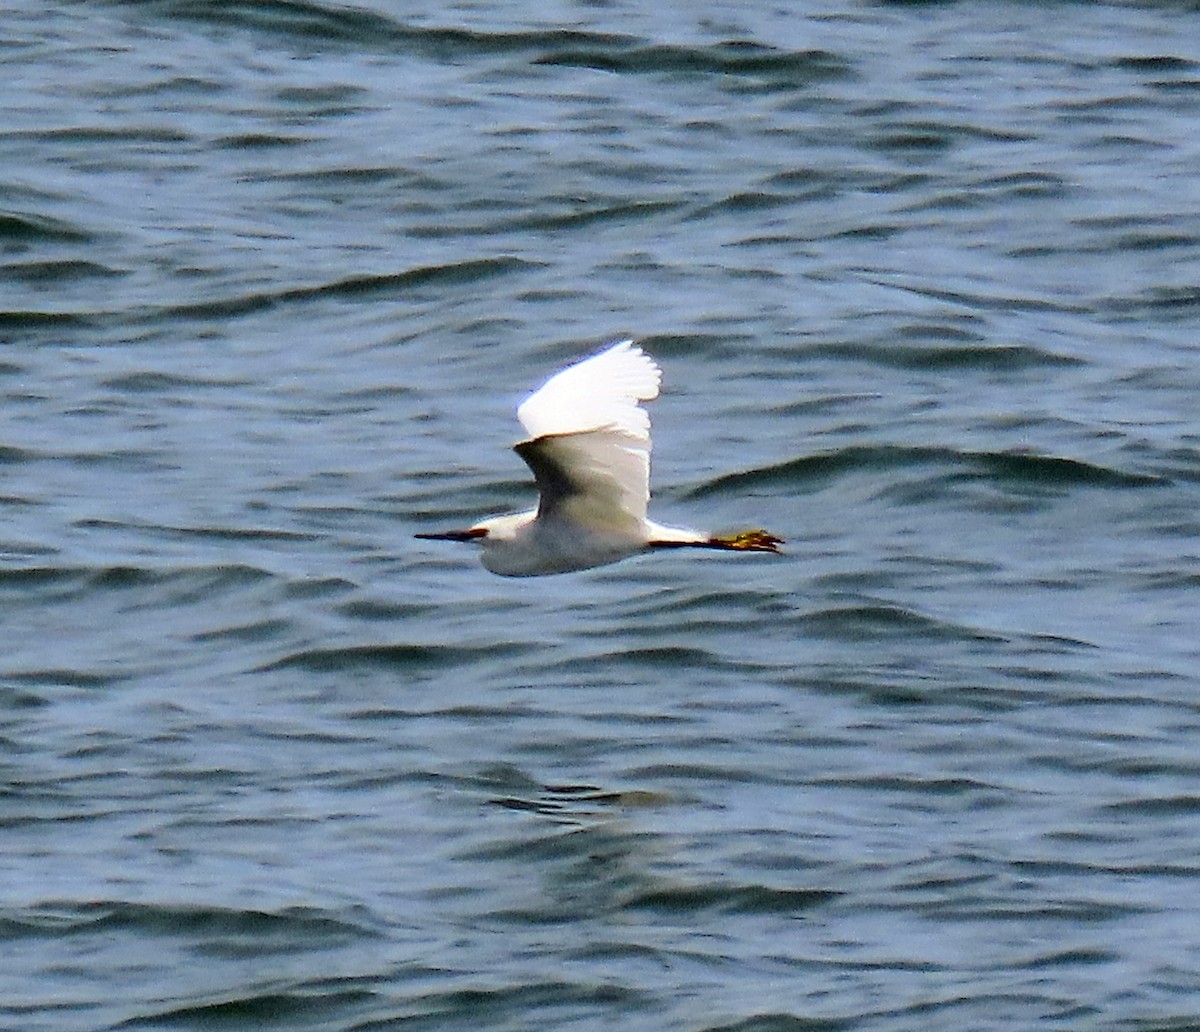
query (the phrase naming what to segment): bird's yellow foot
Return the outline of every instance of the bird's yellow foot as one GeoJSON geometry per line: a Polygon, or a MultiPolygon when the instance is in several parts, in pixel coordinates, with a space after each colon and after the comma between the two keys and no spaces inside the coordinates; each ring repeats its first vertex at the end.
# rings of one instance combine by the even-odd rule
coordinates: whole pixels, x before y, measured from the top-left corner
{"type": "Polygon", "coordinates": [[[762,529],[755,529],[741,532],[735,535],[711,538],[710,544],[715,547],[729,550],[763,552],[779,554],[779,546],[784,543],[782,539],[762,529]]]}

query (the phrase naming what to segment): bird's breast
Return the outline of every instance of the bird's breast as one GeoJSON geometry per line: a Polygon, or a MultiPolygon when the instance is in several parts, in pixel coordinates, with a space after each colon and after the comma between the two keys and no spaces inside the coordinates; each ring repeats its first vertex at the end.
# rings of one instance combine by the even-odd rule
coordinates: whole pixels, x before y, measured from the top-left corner
{"type": "Polygon", "coordinates": [[[486,569],[498,575],[520,577],[572,572],[615,562],[637,553],[645,547],[645,536],[626,532],[599,531],[556,521],[538,520],[521,529],[520,533],[508,539],[485,539],[481,560],[486,569]]]}

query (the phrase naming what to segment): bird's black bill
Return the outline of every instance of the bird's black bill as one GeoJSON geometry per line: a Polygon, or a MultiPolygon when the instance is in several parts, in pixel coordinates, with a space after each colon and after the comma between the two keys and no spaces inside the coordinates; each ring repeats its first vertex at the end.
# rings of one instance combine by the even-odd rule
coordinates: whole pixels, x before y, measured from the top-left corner
{"type": "Polygon", "coordinates": [[[418,539],[431,540],[444,540],[466,542],[486,536],[487,532],[486,528],[472,528],[465,530],[425,533],[418,533],[413,536],[418,539]]]}

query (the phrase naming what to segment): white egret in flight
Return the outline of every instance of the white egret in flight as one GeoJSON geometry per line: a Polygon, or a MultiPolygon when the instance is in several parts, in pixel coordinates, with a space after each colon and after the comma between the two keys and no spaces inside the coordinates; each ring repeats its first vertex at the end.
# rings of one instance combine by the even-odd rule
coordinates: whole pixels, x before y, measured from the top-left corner
{"type": "Polygon", "coordinates": [[[782,540],[763,530],[750,530],[731,536],[716,536],[661,525],[647,519],[651,441],[649,415],[638,403],[658,396],[662,370],[631,340],[623,340],[558,372],[521,404],[516,415],[529,437],[514,448],[532,470],[540,496],[537,509],[486,519],[464,530],[416,534],[416,538],[479,542],[483,566],[495,574],[518,577],[570,572],[612,563],[643,551],[667,548],[698,548],[742,552],[777,552],[782,540]]]}

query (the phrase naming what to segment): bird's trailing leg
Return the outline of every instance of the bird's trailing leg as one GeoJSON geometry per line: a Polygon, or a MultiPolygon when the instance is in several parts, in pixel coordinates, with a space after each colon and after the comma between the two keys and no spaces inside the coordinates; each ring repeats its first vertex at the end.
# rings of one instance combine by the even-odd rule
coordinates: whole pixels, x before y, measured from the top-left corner
{"type": "Polygon", "coordinates": [[[784,543],[782,539],[762,529],[752,529],[729,536],[714,536],[708,543],[713,547],[728,550],[779,553],[779,546],[784,543]]]}
{"type": "Polygon", "coordinates": [[[780,550],[779,546],[784,543],[782,539],[762,529],[753,529],[729,536],[715,536],[709,539],[706,543],[709,547],[734,551],[768,552],[778,554],[780,550]]]}
{"type": "Polygon", "coordinates": [[[655,548],[688,547],[735,551],[763,552],[780,554],[779,546],[785,543],[782,539],[762,529],[754,529],[727,536],[716,536],[694,541],[655,540],[650,542],[650,547],[655,548]]]}

